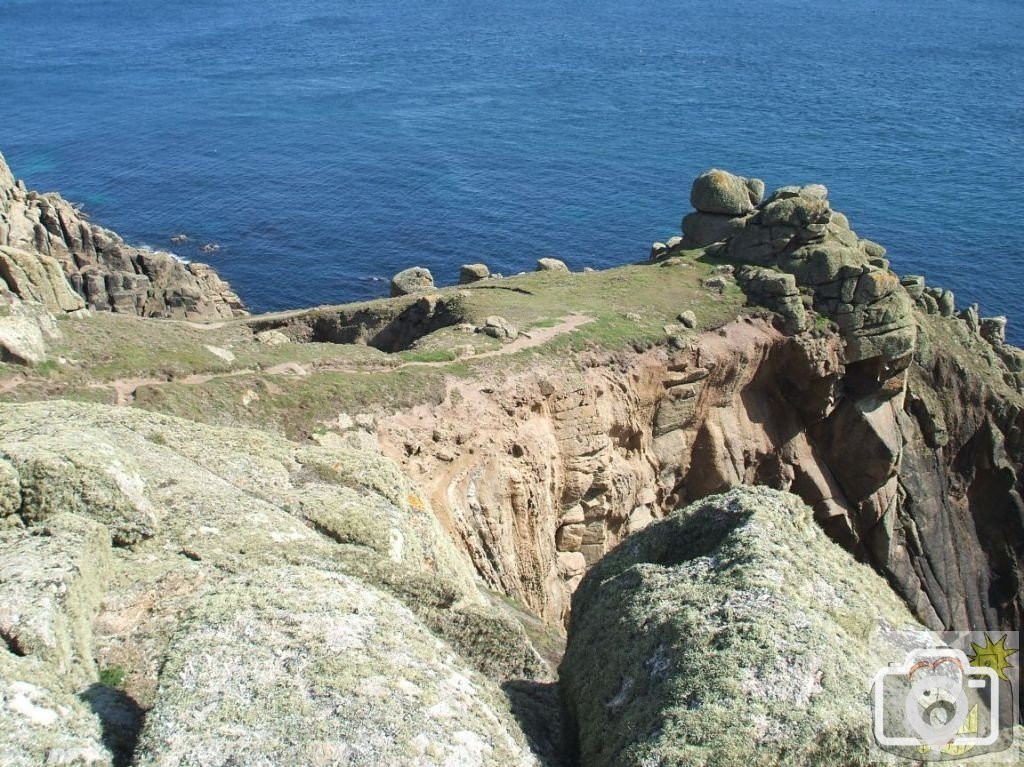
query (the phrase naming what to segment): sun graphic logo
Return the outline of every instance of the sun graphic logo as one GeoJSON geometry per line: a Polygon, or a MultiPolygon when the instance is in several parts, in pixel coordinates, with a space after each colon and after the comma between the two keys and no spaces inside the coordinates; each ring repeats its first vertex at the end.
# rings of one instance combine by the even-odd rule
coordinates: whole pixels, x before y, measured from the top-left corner
{"type": "Polygon", "coordinates": [[[1017,632],[979,632],[920,632],[915,649],[908,651],[902,662],[895,661],[877,672],[872,682],[872,714],[875,743],[888,754],[919,763],[955,761],[963,765],[987,753],[986,764],[1021,764],[1021,751],[1015,735],[1019,716],[1019,636],[1017,632]]]}
{"type": "Polygon", "coordinates": [[[972,641],[970,650],[967,654],[971,661],[972,666],[992,669],[1002,681],[1011,681],[1005,672],[1015,666],[1008,660],[1012,656],[1018,654],[1018,649],[1011,649],[1006,646],[1007,635],[1003,634],[994,644],[986,633],[984,646],[972,641]]]}

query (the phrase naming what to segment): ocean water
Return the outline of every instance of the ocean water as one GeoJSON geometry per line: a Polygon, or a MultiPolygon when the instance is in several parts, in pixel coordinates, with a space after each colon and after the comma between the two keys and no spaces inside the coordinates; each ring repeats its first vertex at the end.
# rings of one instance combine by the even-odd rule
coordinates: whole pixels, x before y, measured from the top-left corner
{"type": "Polygon", "coordinates": [[[57,189],[128,239],[211,262],[257,312],[385,295],[389,275],[412,264],[429,267],[440,285],[455,282],[459,263],[482,260],[503,274],[532,268],[536,257],[556,254],[575,268],[610,266],[644,259],[652,241],[677,233],[693,176],[713,165],[765,179],[769,186],[822,181],[860,234],[887,245],[895,268],[957,291],[958,303],[980,302],[984,314],[1008,314],[1012,339],[1024,341],[1024,4],[1018,0],[363,0],[182,0],[167,4],[132,0],[0,0],[0,150],[32,188],[57,189]],[[221,246],[213,255],[198,252],[205,242],[221,246]],[[171,245],[178,232],[191,241],[171,245]]]}

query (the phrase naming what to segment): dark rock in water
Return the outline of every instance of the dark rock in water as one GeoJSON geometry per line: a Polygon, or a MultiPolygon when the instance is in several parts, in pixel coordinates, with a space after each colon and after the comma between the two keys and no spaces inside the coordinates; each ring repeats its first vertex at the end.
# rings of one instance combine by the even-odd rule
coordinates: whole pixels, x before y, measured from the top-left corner
{"type": "Polygon", "coordinates": [[[89,222],[79,210],[55,193],[26,192],[22,183],[16,181],[0,155],[0,245],[35,257],[45,266],[50,258],[61,268],[69,285],[90,309],[159,317],[198,320],[224,319],[245,314],[241,300],[209,266],[197,263],[184,264],[171,254],[130,246],[114,233],[89,222]]]}
{"type": "Polygon", "coordinates": [[[395,297],[432,290],[435,288],[433,277],[430,271],[422,267],[412,267],[395,274],[391,281],[391,296],[395,297]]]}

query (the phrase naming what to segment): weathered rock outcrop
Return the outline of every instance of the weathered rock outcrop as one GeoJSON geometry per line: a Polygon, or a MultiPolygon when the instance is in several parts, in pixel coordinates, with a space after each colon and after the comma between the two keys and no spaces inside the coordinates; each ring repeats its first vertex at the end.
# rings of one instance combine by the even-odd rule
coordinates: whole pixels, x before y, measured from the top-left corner
{"type": "Polygon", "coordinates": [[[737,271],[737,279],[754,303],[766,306],[782,315],[787,333],[803,332],[809,325],[805,307],[836,323],[846,342],[845,361],[851,364],[871,361],[863,366],[880,382],[909,365],[917,333],[913,310],[913,296],[890,269],[883,247],[857,236],[844,215],[830,209],[827,188],[819,184],[779,188],[762,202],[764,186],[760,181],[743,205],[740,194],[754,182],[718,170],[702,175],[694,183],[691,199],[697,211],[683,218],[683,237],[671,248],[664,246],[651,251],[655,261],[692,248],[707,248],[708,253],[748,267],[737,271]],[[731,200],[730,206],[717,200],[731,200]]]}
{"type": "Polygon", "coordinates": [[[84,299],[72,290],[60,265],[57,260],[45,255],[35,254],[0,245],[0,278],[4,283],[0,288],[8,290],[22,300],[42,304],[48,311],[56,313],[72,312],[85,308],[84,299]]]}
{"type": "Polygon", "coordinates": [[[1024,483],[1024,398],[1004,380],[1008,372],[991,345],[961,320],[917,313],[910,322],[921,325],[912,354],[848,361],[849,337],[822,328],[788,337],[764,320],[735,322],[680,347],[669,344],[646,352],[582,357],[573,371],[543,365],[485,384],[454,385],[449,403],[382,420],[378,431],[388,450],[430,494],[490,585],[519,598],[552,622],[568,619],[570,595],[587,569],[624,537],[684,503],[742,484],[762,484],[799,494],[831,536],[885,575],[922,621],[933,627],[1020,627],[1024,619],[1021,574],[1024,570],[1024,483]]]}
{"type": "Polygon", "coordinates": [[[157,317],[203,320],[228,318],[244,313],[240,299],[207,264],[181,262],[171,254],[132,247],[112,232],[89,222],[82,212],[55,193],[40,193],[26,190],[24,183],[16,180],[0,154],[0,276],[10,290],[24,298],[49,304],[52,297],[64,312],[75,302],[93,309],[157,317]],[[73,292],[59,286],[54,265],[61,267],[73,292]],[[77,293],[81,301],[71,298],[77,293]]]}
{"type": "MultiPolygon", "coordinates": [[[[779,190],[763,202],[763,185],[716,171],[695,185],[691,240],[700,227],[729,234],[691,252],[679,236],[655,248],[660,265],[623,268],[641,293],[609,310],[592,303],[558,324],[579,336],[551,346],[551,309],[578,311],[575,274],[527,275],[531,291],[477,289],[443,290],[400,300],[286,313],[194,332],[209,353],[253,366],[147,385],[162,393],[135,406],[181,408],[182,388],[211,394],[215,405],[196,416],[219,422],[242,412],[216,409],[271,398],[322,426],[339,391],[370,372],[369,394],[430,385],[418,408],[353,411],[342,434],[309,428],[317,447],[250,430],[211,427],[125,408],[54,402],[0,407],[0,750],[14,763],[225,764],[241,750],[265,763],[530,764],[536,754],[557,755],[560,732],[546,666],[507,607],[496,609],[475,582],[522,602],[551,625],[573,621],[566,680],[587,763],[759,760],[849,764],[864,755],[866,720],[848,717],[853,668],[876,665],[892,635],[864,615],[940,627],[1021,628],[1024,561],[1024,354],[1005,343],[1004,322],[955,305],[952,294],[891,273],[880,246],[857,238],[819,185],[779,190]],[[398,352],[429,335],[429,358],[327,354],[293,342],[363,343],[398,352]],[[513,342],[449,364],[438,360],[473,329],[513,342]],[[738,492],[679,513],[678,508],[741,485],[774,488],[738,492]],[[283,379],[263,362],[282,363],[318,386],[283,379]],[[828,645],[803,651],[795,626],[828,645]],[[205,342],[222,331],[235,352],[205,342]],[[886,579],[905,607],[852,555],[886,579]]],[[[4,247],[10,282],[28,298],[0,290],[0,346],[7,358],[33,362],[55,314],[78,311],[48,257],[4,247]]],[[[10,396],[96,395],[93,383],[52,369],[21,370],[0,382],[10,396]]]]}
{"type": "Polygon", "coordinates": [[[227,765],[242,747],[249,763],[306,763],[533,764],[533,757],[497,682],[543,677],[548,673],[518,624],[490,608],[475,586],[472,570],[439,527],[429,507],[391,462],[356,437],[332,447],[303,446],[257,432],[214,428],[134,410],[55,402],[3,407],[0,416],[0,582],[0,750],[12,765],[127,763],[135,746],[142,709],[151,710],[136,755],[138,764],[227,765]],[[115,668],[124,682],[107,681],[115,668]]]}
{"type": "Polygon", "coordinates": [[[9,362],[24,365],[34,365],[45,361],[47,356],[47,343],[61,336],[54,317],[42,304],[31,301],[23,301],[15,295],[0,290],[0,362],[9,362]]]}
{"type": "Polygon", "coordinates": [[[479,678],[447,644],[429,632],[399,600],[348,576],[305,567],[280,567],[260,570],[231,579],[204,596],[176,633],[169,648],[154,708],[149,713],[134,761],[139,767],[231,765],[236,754],[245,752],[247,764],[447,765],[452,764],[535,765],[535,761],[509,725],[501,692],[479,678]]]}
{"type": "Polygon", "coordinates": [[[579,738],[580,763],[591,767],[643,765],[850,765],[873,763],[871,724],[866,694],[874,672],[903,659],[907,650],[922,643],[909,612],[881,578],[826,537],[812,521],[812,512],[797,497],[763,488],[741,488],[705,500],[652,525],[626,541],[589,572],[575,596],[560,680],[579,738]]]}
{"type": "Polygon", "coordinates": [[[391,281],[391,296],[396,297],[433,290],[435,286],[432,274],[428,269],[421,267],[410,267],[394,275],[391,281]]]}
{"type": "Polygon", "coordinates": [[[836,322],[846,342],[845,361],[850,364],[872,360],[877,367],[876,380],[883,380],[909,365],[917,332],[910,297],[884,258],[884,249],[860,238],[851,230],[846,217],[831,210],[824,185],[810,185],[798,188],[788,187],[777,190],[745,222],[743,228],[728,239],[720,254],[732,261],[775,269],[793,276],[797,287],[805,290],[815,311],[836,322]]]}

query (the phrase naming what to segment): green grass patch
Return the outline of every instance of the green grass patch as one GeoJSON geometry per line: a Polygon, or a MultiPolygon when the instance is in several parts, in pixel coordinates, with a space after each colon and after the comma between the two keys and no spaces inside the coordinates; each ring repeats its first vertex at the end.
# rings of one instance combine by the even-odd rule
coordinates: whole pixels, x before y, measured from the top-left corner
{"type": "Polygon", "coordinates": [[[123,683],[126,676],[126,670],[119,666],[110,666],[104,668],[99,671],[99,683],[109,687],[120,688],[123,683]]]}

